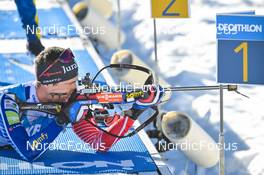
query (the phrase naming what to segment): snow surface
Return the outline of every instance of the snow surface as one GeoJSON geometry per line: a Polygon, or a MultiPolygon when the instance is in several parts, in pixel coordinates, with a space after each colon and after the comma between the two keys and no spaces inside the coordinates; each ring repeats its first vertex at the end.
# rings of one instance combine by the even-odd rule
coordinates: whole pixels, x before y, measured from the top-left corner
{"type": "MultiPolygon", "coordinates": [[[[260,15],[264,15],[264,5],[263,0],[190,0],[191,19],[157,19],[158,41],[158,68],[155,70],[172,85],[177,86],[212,85],[216,85],[216,36],[215,21],[216,13],[256,10],[256,14],[260,15]]],[[[233,175],[260,175],[264,174],[264,169],[262,161],[264,160],[264,130],[262,129],[264,117],[262,113],[262,109],[264,97],[264,90],[263,86],[250,86],[242,85],[238,90],[251,97],[249,99],[245,98],[233,92],[225,92],[224,101],[225,136],[227,144],[237,143],[237,150],[233,151],[226,151],[226,174],[233,175]]],[[[131,49],[148,64],[155,68],[153,44],[153,21],[150,17],[150,0],[127,0],[121,1],[122,15],[122,28],[128,37],[123,47],[125,49],[131,49]]],[[[171,110],[181,111],[189,115],[196,121],[217,141],[219,128],[219,93],[216,91],[207,91],[199,92],[182,92],[174,93],[171,101],[164,106],[164,109],[171,110]]],[[[170,169],[174,174],[181,175],[189,174],[190,175],[211,175],[218,174],[218,166],[208,169],[196,166],[190,161],[179,151],[170,151],[162,154],[164,161],[168,164],[170,169]]],[[[109,64],[110,58],[113,51],[104,52],[105,63],[109,64]]],[[[113,16],[111,20],[116,20],[113,16]]]]}
{"type": "MultiPolygon", "coordinates": [[[[217,13],[234,12],[256,10],[257,15],[264,15],[264,0],[235,0],[231,1],[225,0],[190,0],[190,7],[191,17],[188,19],[157,19],[158,45],[158,71],[162,77],[166,79],[171,85],[176,86],[216,85],[216,65],[217,61],[215,17],[217,13]]],[[[249,96],[250,100],[233,92],[224,91],[224,110],[226,149],[226,174],[233,175],[247,175],[245,174],[259,175],[264,174],[263,159],[264,161],[264,135],[263,124],[264,116],[262,112],[262,108],[264,104],[264,87],[260,86],[240,85],[239,91],[249,96]],[[231,144],[236,144],[237,149],[232,150],[228,149],[231,144]]],[[[150,0],[138,1],[140,0],[128,0],[121,1],[122,15],[122,28],[128,37],[122,48],[129,49],[133,51],[151,66],[155,67],[154,59],[153,30],[153,21],[150,16],[150,0]]],[[[171,101],[165,105],[165,110],[172,110],[181,111],[189,115],[196,121],[218,142],[219,122],[219,91],[195,92],[182,92],[174,93],[171,101]]],[[[179,151],[170,151],[162,154],[163,158],[173,173],[179,175],[188,174],[209,175],[218,174],[218,165],[212,168],[206,169],[196,166],[190,161],[179,151]]],[[[105,63],[109,63],[112,51],[104,53],[105,63]]],[[[114,16],[111,20],[115,21],[114,16]]]]}

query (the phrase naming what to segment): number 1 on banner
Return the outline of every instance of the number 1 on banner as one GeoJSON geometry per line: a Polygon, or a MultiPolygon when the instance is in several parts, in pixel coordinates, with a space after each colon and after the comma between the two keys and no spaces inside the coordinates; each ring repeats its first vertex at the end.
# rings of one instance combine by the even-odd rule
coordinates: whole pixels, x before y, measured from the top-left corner
{"type": "Polygon", "coordinates": [[[248,82],[248,43],[246,42],[242,42],[239,46],[234,49],[235,52],[237,53],[241,51],[242,49],[243,51],[243,80],[244,82],[248,82]]]}

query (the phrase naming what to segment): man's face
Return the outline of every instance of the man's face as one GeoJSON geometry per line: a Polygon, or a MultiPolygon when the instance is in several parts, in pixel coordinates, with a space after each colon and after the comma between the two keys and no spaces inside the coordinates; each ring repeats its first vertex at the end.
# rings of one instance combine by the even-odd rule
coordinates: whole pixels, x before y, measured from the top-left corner
{"type": "Polygon", "coordinates": [[[76,88],[76,82],[78,78],[76,77],[62,82],[60,82],[55,84],[47,85],[46,89],[47,91],[47,101],[50,102],[67,102],[72,93],[76,88]]]}

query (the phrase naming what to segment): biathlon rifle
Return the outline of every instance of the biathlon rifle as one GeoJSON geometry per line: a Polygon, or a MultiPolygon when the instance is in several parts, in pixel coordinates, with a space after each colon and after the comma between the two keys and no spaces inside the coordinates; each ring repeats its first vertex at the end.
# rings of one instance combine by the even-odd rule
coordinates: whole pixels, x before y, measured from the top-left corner
{"type": "MultiPolygon", "coordinates": [[[[138,99],[142,98],[146,93],[148,85],[154,85],[154,77],[151,70],[148,69],[148,68],[136,65],[124,64],[110,64],[110,65],[103,67],[91,80],[89,72],[85,76],[85,77],[78,81],[77,90],[67,103],[74,103],[78,101],[79,104],[85,105],[89,107],[94,104],[100,104],[106,108],[112,108],[114,104],[122,104],[134,102],[138,99]],[[129,88],[125,88],[118,86],[111,87],[106,84],[102,85],[95,80],[103,70],[108,68],[123,69],[132,69],[144,72],[148,75],[143,87],[139,88],[134,88],[130,85],[129,88]]],[[[54,115],[59,115],[65,105],[64,103],[20,103],[19,101],[19,106],[21,111],[29,110],[33,110],[45,112],[54,115]]],[[[85,120],[90,123],[99,129],[115,137],[122,138],[131,136],[135,134],[146,126],[154,120],[158,116],[159,112],[157,106],[152,106],[151,109],[155,111],[153,115],[150,117],[137,128],[135,130],[124,136],[120,136],[116,135],[110,133],[98,126],[88,120],[85,120]]],[[[206,90],[215,90],[219,89],[219,85],[214,86],[204,86],[182,87],[162,87],[162,90],[165,94],[166,92],[183,91],[206,90]]],[[[93,117],[98,121],[110,117],[107,113],[100,113],[100,111],[93,111],[93,117]]],[[[240,94],[237,90],[237,85],[224,85],[223,88],[229,91],[234,91],[240,94]]],[[[144,112],[142,111],[135,115],[139,115],[144,112]]]]}

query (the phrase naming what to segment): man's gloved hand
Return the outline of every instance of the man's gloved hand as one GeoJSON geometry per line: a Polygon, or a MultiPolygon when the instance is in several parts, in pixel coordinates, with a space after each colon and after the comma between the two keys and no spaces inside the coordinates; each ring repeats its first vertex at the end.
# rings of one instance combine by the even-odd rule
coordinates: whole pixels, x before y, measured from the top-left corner
{"type": "Polygon", "coordinates": [[[60,115],[56,116],[56,122],[60,125],[68,125],[66,124],[70,123],[70,121],[66,113],[62,110],[59,114],[60,115]]]}
{"type": "Polygon", "coordinates": [[[39,39],[35,39],[37,40],[28,40],[27,45],[27,47],[26,45],[28,51],[32,53],[32,54],[36,56],[42,51],[46,48],[44,47],[39,39]]]}
{"type": "Polygon", "coordinates": [[[87,105],[88,104],[83,104],[86,102],[80,101],[75,101],[77,102],[73,102],[68,105],[63,110],[63,111],[69,120],[69,122],[73,123],[77,122],[82,118],[88,114],[89,109],[87,105]]]}
{"type": "Polygon", "coordinates": [[[77,121],[76,117],[77,117],[79,111],[82,105],[79,101],[73,102],[76,100],[77,96],[76,90],[74,91],[73,91],[67,102],[62,105],[61,107],[61,111],[60,113],[57,117],[58,123],[66,124],[71,123],[73,123],[77,121]]]}
{"type": "Polygon", "coordinates": [[[143,97],[137,100],[136,101],[133,107],[133,109],[145,109],[150,107],[155,106],[160,102],[164,94],[163,89],[161,86],[157,85],[149,85],[147,89],[146,89],[144,94],[143,97]]]}

